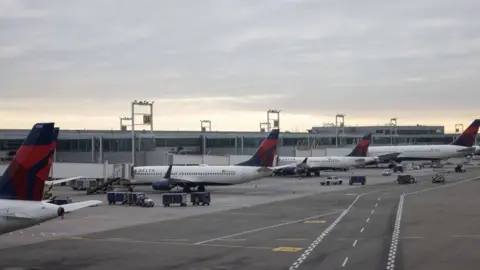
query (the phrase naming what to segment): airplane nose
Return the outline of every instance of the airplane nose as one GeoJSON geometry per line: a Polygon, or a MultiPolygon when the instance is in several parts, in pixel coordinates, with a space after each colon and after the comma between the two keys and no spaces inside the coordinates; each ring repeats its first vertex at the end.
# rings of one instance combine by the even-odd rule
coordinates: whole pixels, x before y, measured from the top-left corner
{"type": "Polygon", "coordinates": [[[58,215],[59,216],[63,216],[65,212],[65,211],[63,207],[59,207],[57,211],[58,215]]]}

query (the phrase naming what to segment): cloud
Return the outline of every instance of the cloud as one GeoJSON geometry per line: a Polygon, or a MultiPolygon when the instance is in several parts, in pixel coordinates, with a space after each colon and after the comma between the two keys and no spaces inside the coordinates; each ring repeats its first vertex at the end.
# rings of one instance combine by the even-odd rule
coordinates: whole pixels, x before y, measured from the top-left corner
{"type": "MultiPolygon", "coordinates": [[[[310,0],[283,1],[277,0],[243,1],[188,0],[174,1],[144,1],[140,2],[105,0],[70,2],[53,1],[0,1],[0,94],[2,113],[19,114],[29,123],[40,116],[46,119],[75,119],[76,125],[91,126],[95,115],[101,119],[95,125],[116,126],[117,117],[128,113],[130,100],[137,99],[156,100],[156,120],[162,129],[176,123],[170,119],[177,113],[180,120],[195,126],[199,117],[223,115],[218,120],[225,129],[234,129],[232,116],[257,115],[259,119],[267,108],[282,109],[285,115],[300,116],[303,120],[286,120],[290,126],[318,124],[340,112],[359,122],[383,121],[392,116],[409,121],[431,123],[458,121],[466,124],[474,118],[480,97],[477,87],[480,83],[480,26],[478,19],[479,2],[474,0],[431,0],[421,1],[407,0],[393,3],[379,0],[354,1],[310,0]]],[[[245,121],[243,128],[256,128],[258,120],[245,121]]],[[[0,124],[12,125],[12,121],[0,120],[0,124]]]]}

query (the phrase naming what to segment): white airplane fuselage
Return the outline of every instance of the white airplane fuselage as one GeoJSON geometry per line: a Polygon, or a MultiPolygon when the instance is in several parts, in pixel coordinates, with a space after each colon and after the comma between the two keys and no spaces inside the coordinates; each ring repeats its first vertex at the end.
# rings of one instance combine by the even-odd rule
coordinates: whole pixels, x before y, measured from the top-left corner
{"type": "Polygon", "coordinates": [[[399,160],[441,160],[448,159],[454,157],[463,157],[466,153],[460,151],[463,150],[468,149],[468,147],[459,146],[455,145],[404,145],[402,146],[370,146],[368,152],[369,156],[378,156],[388,154],[394,152],[400,153],[397,158],[399,160]]]}
{"type": "MultiPolygon", "coordinates": [[[[171,178],[176,179],[181,179],[189,182],[193,184],[197,183],[204,185],[232,185],[244,183],[260,179],[261,178],[266,177],[272,174],[272,170],[267,168],[260,167],[238,166],[233,165],[227,166],[191,166],[173,165],[171,173],[171,178]]],[[[136,185],[147,185],[152,184],[158,181],[165,181],[164,176],[170,166],[143,166],[134,168],[134,179],[130,181],[131,184],[136,185]]]]}
{"type": "Polygon", "coordinates": [[[31,201],[11,200],[0,199],[0,234],[3,234],[37,225],[45,221],[59,217],[59,206],[57,205],[44,202],[31,201]]]}
{"type": "MultiPolygon", "coordinates": [[[[308,157],[307,162],[307,166],[311,168],[322,168],[343,169],[353,167],[360,165],[364,163],[367,158],[369,160],[374,158],[369,157],[361,157],[339,156],[326,156],[324,157],[308,157]]],[[[297,164],[303,161],[306,157],[279,157],[277,166],[288,165],[288,164],[297,163],[297,164]]]]}

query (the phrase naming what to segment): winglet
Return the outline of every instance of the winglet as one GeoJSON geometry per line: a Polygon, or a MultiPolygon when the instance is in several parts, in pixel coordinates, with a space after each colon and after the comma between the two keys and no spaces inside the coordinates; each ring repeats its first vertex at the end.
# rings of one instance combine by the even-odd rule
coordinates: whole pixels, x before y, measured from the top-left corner
{"type": "Polygon", "coordinates": [[[171,173],[173,165],[169,165],[169,166],[166,173],[165,172],[164,179],[170,179],[171,177],[171,173]]]}

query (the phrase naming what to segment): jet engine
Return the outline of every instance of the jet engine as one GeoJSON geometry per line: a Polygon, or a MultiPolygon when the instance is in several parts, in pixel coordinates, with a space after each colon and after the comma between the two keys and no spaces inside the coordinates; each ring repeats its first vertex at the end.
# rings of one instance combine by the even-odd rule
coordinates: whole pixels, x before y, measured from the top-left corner
{"type": "Polygon", "coordinates": [[[152,184],[152,188],[155,190],[159,190],[168,191],[173,187],[169,182],[168,180],[164,180],[160,181],[157,181],[152,184]]]}
{"type": "Polygon", "coordinates": [[[58,216],[60,216],[60,217],[64,215],[65,213],[65,211],[63,207],[58,207],[57,212],[58,216]]]}

